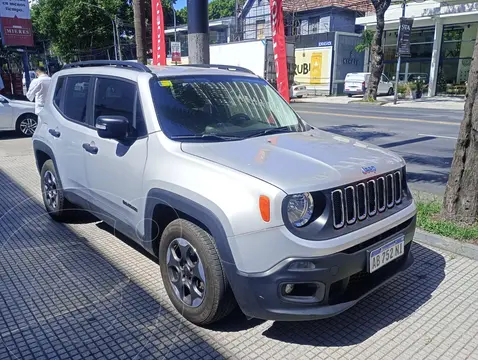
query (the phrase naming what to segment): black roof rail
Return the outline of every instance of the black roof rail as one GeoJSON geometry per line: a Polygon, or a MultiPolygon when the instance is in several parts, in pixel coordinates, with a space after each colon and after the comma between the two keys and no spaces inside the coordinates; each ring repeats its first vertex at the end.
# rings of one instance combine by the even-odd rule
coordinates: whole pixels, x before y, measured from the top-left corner
{"type": "Polygon", "coordinates": [[[107,66],[114,66],[119,68],[123,68],[145,72],[151,73],[152,71],[144,64],[132,61],[104,60],[90,60],[92,61],[77,62],[64,65],[62,69],[69,69],[79,67],[84,67],[107,66]]]}
{"type": "Polygon", "coordinates": [[[209,64],[185,64],[183,65],[178,65],[180,66],[204,68],[215,68],[223,70],[236,71],[244,72],[247,73],[252,74],[256,74],[250,70],[246,68],[237,66],[229,65],[209,64]]]}

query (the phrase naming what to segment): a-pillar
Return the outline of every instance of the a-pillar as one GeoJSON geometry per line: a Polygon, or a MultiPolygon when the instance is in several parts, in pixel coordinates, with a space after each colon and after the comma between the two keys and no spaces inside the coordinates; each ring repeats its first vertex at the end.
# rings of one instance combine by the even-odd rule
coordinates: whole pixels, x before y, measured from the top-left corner
{"type": "Polygon", "coordinates": [[[188,0],[187,4],[188,16],[188,49],[189,63],[194,64],[209,64],[210,60],[209,45],[209,33],[208,10],[208,0],[188,0]]]}
{"type": "Polygon", "coordinates": [[[435,18],[435,28],[433,48],[431,61],[429,82],[428,95],[430,97],[435,96],[436,94],[438,79],[438,74],[440,57],[442,40],[443,32],[443,24],[440,18],[435,18]]]}

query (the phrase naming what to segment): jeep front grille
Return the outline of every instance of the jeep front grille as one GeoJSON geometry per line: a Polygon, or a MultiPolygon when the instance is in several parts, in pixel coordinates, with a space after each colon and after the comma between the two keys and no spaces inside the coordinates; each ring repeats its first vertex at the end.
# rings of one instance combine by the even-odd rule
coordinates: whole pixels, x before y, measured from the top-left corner
{"type": "Polygon", "coordinates": [[[333,224],[336,229],[342,228],[346,225],[351,225],[357,221],[363,221],[368,217],[372,217],[394,207],[402,202],[402,173],[399,171],[393,173],[387,174],[370,180],[349,185],[343,188],[334,189],[331,193],[332,204],[333,224]]]}

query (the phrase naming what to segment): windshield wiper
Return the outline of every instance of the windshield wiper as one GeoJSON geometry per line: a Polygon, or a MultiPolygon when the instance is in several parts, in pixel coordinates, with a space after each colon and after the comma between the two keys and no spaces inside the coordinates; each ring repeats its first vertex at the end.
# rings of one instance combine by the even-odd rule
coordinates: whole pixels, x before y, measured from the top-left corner
{"type": "Polygon", "coordinates": [[[278,133],[282,133],[293,132],[290,126],[285,126],[281,127],[273,128],[266,129],[256,133],[247,136],[244,138],[249,138],[258,137],[266,135],[274,134],[278,133]]]}
{"type": "Polygon", "coordinates": [[[242,138],[233,136],[224,136],[213,134],[205,134],[201,135],[182,135],[172,136],[171,139],[176,140],[198,140],[196,139],[203,140],[230,141],[243,139],[242,138]]]}

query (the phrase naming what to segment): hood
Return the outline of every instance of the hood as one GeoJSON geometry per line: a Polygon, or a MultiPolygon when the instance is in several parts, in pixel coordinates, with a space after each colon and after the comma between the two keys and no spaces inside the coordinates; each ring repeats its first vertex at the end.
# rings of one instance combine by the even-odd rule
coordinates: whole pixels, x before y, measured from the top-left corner
{"type": "Polygon", "coordinates": [[[376,146],[363,143],[352,139],[314,129],[306,132],[291,133],[253,138],[240,141],[236,141],[208,143],[182,143],[182,150],[186,153],[206,159],[253,176],[274,185],[289,194],[294,193],[327,189],[365,179],[375,175],[375,173],[370,173],[370,168],[375,167],[377,175],[401,168],[404,164],[403,159],[397,155],[376,146]],[[362,169],[368,167],[368,172],[362,169]]]}

